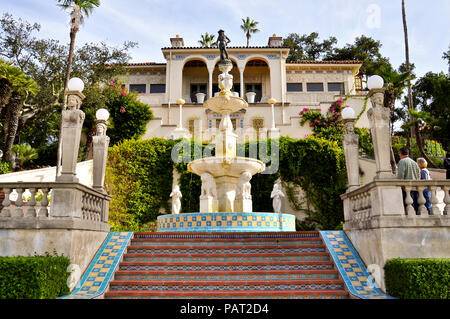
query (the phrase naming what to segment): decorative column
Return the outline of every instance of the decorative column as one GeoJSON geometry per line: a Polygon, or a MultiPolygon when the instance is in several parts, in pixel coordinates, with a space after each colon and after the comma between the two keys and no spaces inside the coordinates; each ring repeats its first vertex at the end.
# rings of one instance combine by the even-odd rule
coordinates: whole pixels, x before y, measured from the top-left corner
{"type": "Polygon", "coordinates": [[[271,106],[272,122],[272,126],[269,130],[269,138],[274,139],[275,139],[279,138],[280,134],[280,129],[276,128],[275,123],[275,115],[274,106],[277,102],[274,98],[270,98],[268,102],[271,106]]]}
{"type": "Polygon", "coordinates": [[[96,113],[97,122],[96,127],[97,132],[93,139],[93,188],[103,193],[107,193],[106,192],[103,187],[104,184],[107,156],[110,139],[106,134],[107,126],[109,124],[107,121],[109,117],[109,112],[105,109],[99,109],[96,113]]]}
{"type": "Polygon", "coordinates": [[[239,70],[240,76],[240,97],[243,98],[244,98],[244,70],[239,70]]]}
{"type": "Polygon", "coordinates": [[[370,123],[375,155],[376,169],[377,170],[375,179],[390,179],[395,178],[392,172],[390,161],[390,154],[391,152],[390,147],[391,143],[390,126],[390,109],[384,107],[384,95],[385,89],[382,88],[384,83],[382,78],[378,76],[374,76],[370,78],[369,77],[368,86],[370,90],[369,95],[373,106],[367,113],[370,123]]]}
{"type": "Polygon", "coordinates": [[[76,176],[76,167],[80,142],[81,132],[85,117],[85,113],[79,109],[85,96],[79,91],[68,91],[68,98],[67,100],[68,108],[62,111],[61,144],[62,151],[61,154],[62,160],[61,171],[61,175],[56,177],[56,181],[71,182],[78,182],[78,178],[76,176]]]}
{"type": "MultiPolygon", "coordinates": [[[[56,176],[56,182],[78,183],[79,181],[76,175],[76,167],[78,156],[82,126],[85,118],[85,113],[79,109],[85,96],[80,92],[84,89],[84,84],[80,79],[74,78],[69,81],[69,87],[67,102],[67,110],[62,110],[62,124],[60,136],[61,136],[61,174],[56,176]]],[[[55,187],[52,194],[51,215],[54,218],[82,218],[82,192],[74,188],[61,188],[55,187]]]]}
{"type": "Polygon", "coordinates": [[[208,73],[209,77],[208,82],[208,93],[207,97],[208,99],[212,97],[213,95],[213,77],[214,67],[211,71],[208,67],[208,73]]]}
{"type": "Polygon", "coordinates": [[[177,100],[177,104],[179,105],[179,122],[178,126],[172,133],[172,139],[186,138],[189,134],[188,130],[183,128],[182,126],[183,118],[182,112],[182,108],[185,103],[185,100],[181,98],[177,100]]]}
{"type": "Polygon", "coordinates": [[[353,108],[347,107],[342,111],[342,115],[344,123],[344,129],[343,144],[345,155],[346,164],[348,180],[348,188],[347,192],[353,191],[355,189],[360,187],[359,176],[359,137],[354,131],[354,126],[356,117],[353,108]]]}

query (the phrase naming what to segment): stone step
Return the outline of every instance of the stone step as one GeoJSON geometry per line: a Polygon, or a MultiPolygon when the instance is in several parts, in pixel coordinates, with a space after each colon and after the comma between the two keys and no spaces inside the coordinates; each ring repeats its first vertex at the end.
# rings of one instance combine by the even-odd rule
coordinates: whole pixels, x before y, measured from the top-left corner
{"type": "Polygon", "coordinates": [[[344,285],[341,280],[330,279],[326,280],[258,280],[250,280],[246,281],[242,280],[234,281],[235,280],[221,281],[158,281],[154,280],[150,281],[137,280],[133,281],[125,280],[114,280],[110,285],[110,291],[243,291],[288,290],[344,290],[344,285]]]}
{"type": "Polygon", "coordinates": [[[195,273],[184,271],[117,271],[115,274],[114,280],[148,281],[152,280],[159,281],[221,281],[242,280],[244,281],[255,280],[318,280],[339,279],[338,271],[332,270],[284,270],[282,271],[254,271],[247,273],[240,271],[196,271],[195,273]]]}
{"type": "Polygon", "coordinates": [[[190,292],[170,291],[110,291],[105,294],[105,299],[188,299],[269,299],[349,299],[349,294],[344,290],[297,290],[293,291],[273,290],[266,290],[264,291],[194,291],[190,292]]]}
{"type": "MultiPolygon", "coordinates": [[[[210,239],[164,239],[165,245],[177,247],[190,246],[200,247],[209,246],[243,246],[241,245],[250,246],[287,246],[312,245],[321,245],[323,241],[319,238],[270,238],[266,239],[256,238],[241,238],[221,239],[214,238],[210,239]]],[[[133,238],[130,244],[132,246],[161,246],[162,239],[158,238],[133,238]]]]}
{"type": "Polygon", "coordinates": [[[287,253],[282,255],[274,253],[246,254],[235,255],[225,254],[168,254],[162,255],[140,254],[125,254],[123,260],[126,262],[189,262],[193,263],[200,262],[200,263],[207,262],[254,262],[277,261],[295,261],[299,262],[306,261],[325,261],[329,260],[329,256],[327,252],[309,252],[307,253],[287,253]]]}
{"type": "Polygon", "coordinates": [[[200,271],[255,271],[259,270],[263,271],[270,270],[316,270],[333,269],[334,266],[332,260],[326,261],[309,261],[299,262],[295,261],[273,262],[249,262],[245,263],[239,262],[210,262],[198,263],[174,262],[121,262],[119,265],[119,270],[152,271],[191,271],[195,272],[200,271]]]}
{"type": "Polygon", "coordinates": [[[206,247],[188,246],[183,247],[165,246],[161,245],[156,247],[140,246],[129,246],[126,253],[135,254],[209,254],[247,254],[270,253],[278,254],[295,253],[323,252],[327,251],[324,245],[300,245],[289,247],[283,247],[271,245],[256,247],[242,245],[238,247],[234,246],[210,246],[206,247]]]}

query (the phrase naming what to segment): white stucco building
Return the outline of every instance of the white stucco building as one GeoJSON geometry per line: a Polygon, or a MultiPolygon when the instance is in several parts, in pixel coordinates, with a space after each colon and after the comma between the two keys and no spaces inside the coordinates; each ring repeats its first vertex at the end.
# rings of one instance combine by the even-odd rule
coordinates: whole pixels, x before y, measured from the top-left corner
{"type": "MultiPolygon", "coordinates": [[[[354,108],[358,115],[362,110],[366,93],[362,90],[361,79],[358,74],[362,61],[299,61],[295,63],[286,63],[290,48],[282,47],[282,38],[274,35],[269,38],[268,45],[263,47],[228,47],[229,58],[233,63],[234,90],[235,94],[246,99],[248,91],[256,94],[254,103],[250,103],[248,108],[232,115],[232,121],[237,133],[244,132],[244,138],[250,138],[245,132],[256,131],[262,135],[272,124],[272,111],[268,101],[271,97],[276,100],[275,111],[275,124],[281,135],[302,138],[311,133],[309,126],[300,126],[300,112],[304,107],[321,109],[324,114],[330,105],[341,96],[350,94],[346,104],[354,108]]],[[[178,36],[171,38],[171,47],[161,48],[166,63],[147,62],[143,63],[130,63],[127,67],[128,71],[123,80],[129,90],[135,90],[142,94],[139,99],[150,106],[155,118],[148,123],[146,132],[142,139],[154,137],[170,138],[179,123],[179,108],[176,102],[182,97],[187,103],[183,106],[182,121],[183,127],[189,129],[190,134],[202,134],[202,140],[214,141],[214,133],[220,122],[220,116],[203,108],[202,103],[198,103],[196,93],[203,93],[205,100],[213,96],[218,90],[218,76],[219,48],[185,47],[183,39],[178,36]]],[[[364,113],[357,125],[361,127],[368,127],[367,117],[364,113]]]]}

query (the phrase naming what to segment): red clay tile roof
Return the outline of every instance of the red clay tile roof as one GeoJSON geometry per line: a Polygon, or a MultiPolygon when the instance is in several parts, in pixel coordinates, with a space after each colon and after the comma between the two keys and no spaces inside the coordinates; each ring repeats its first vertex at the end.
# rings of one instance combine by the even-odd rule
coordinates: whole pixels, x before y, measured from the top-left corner
{"type": "MultiPolygon", "coordinates": [[[[252,46],[248,47],[244,46],[227,46],[227,49],[289,49],[289,47],[285,47],[279,46],[281,47],[260,46],[252,46]]],[[[207,47],[164,47],[160,49],[163,50],[175,49],[177,50],[180,49],[201,49],[220,50],[216,47],[209,48],[207,47]]]]}
{"type": "Polygon", "coordinates": [[[149,62],[143,62],[141,63],[127,63],[126,66],[151,66],[155,65],[156,66],[160,65],[162,66],[167,64],[165,63],[149,62]]]}
{"type": "Polygon", "coordinates": [[[307,60],[297,60],[299,61],[291,62],[286,63],[289,64],[363,64],[363,61],[357,60],[333,60],[325,61],[307,60]]]}

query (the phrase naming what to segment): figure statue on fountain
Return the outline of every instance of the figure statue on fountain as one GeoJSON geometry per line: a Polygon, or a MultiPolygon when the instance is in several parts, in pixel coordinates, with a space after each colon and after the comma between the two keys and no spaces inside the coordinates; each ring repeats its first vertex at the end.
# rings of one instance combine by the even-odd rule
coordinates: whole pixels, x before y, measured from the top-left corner
{"type": "Polygon", "coordinates": [[[229,38],[224,34],[224,30],[219,30],[218,33],[219,35],[216,42],[218,49],[219,47],[220,53],[221,61],[228,60],[229,60],[228,52],[227,52],[226,48],[227,44],[231,42],[229,38]]]}
{"type": "Polygon", "coordinates": [[[239,199],[251,200],[252,199],[251,192],[251,185],[250,180],[252,179],[252,175],[248,172],[244,172],[239,179],[237,186],[236,198],[239,199]]]}
{"type": "Polygon", "coordinates": [[[271,198],[273,198],[273,205],[274,213],[280,214],[281,213],[281,209],[282,201],[281,197],[285,197],[285,194],[282,192],[281,187],[279,183],[275,183],[271,194],[271,198]]]}
{"type": "Polygon", "coordinates": [[[176,185],[170,195],[170,196],[172,199],[172,214],[179,214],[181,209],[181,202],[182,194],[178,185],[176,185]]]}

